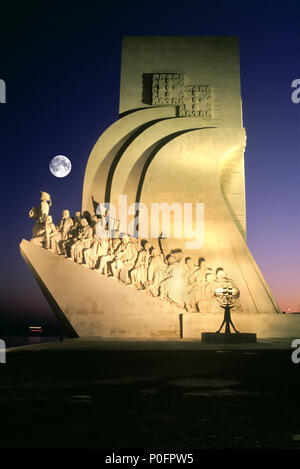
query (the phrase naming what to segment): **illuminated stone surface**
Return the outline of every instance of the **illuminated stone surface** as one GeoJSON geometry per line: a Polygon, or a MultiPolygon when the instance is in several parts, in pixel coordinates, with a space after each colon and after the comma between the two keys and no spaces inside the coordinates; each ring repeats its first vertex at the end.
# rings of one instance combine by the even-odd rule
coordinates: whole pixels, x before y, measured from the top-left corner
{"type": "Polygon", "coordinates": [[[23,240],[20,246],[22,256],[29,266],[59,321],[61,321],[70,336],[95,336],[115,338],[157,338],[174,338],[179,337],[179,313],[183,312],[175,306],[157,299],[144,292],[120,283],[116,280],[104,276],[48,251],[27,241],[23,240]]]}
{"type": "MultiPolygon", "coordinates": [[[[152,297],[145,292],[121,284],[117,281],[103,276],[54,254],[27,241],[23,240],[20,246],[21,254],[30,268],[58,319],[65,328],[70,337],[83,336],[96,336],[106,338],[122,338],[171,339],[180,337],[179,314],[183,313],[183,339],[200,340],[202,332],[218,330],[223,318],[223,311],[220,307],[220,313],[188,313],[177,307],[152,297]]],[[[233,308],[231,315],[237,330],[257,334],[258,339],[274,338],[274,339],[298,337],[300,333],[300,325],[299,316],[284,314],[272,315],[236,313],[233,308]]]]}
{"type": "MultiPolygon", "coordinates": [[[[126,194],[128,207],[136,201],[145,204],[148,209],[148,225],[151,226],[150,213],[151,203],[204,203],[204,243],[201,249],[185,250],[188,237],[165,239],[163,245],[166,254],[172,249],[180,248],[197,264],[199,258],[204,257],[209,265],[222,268],[237,284],[241,292],[239,311],[247,313],[281,313],[280,309],[246,244],[245,186],[244,177],[244,151],[246,144],[246,136],[242,121],[238,43],[236,37],[125,37],[123,41],[120,98],[120,119],[103,133],[93,150],[87,165],[84,186],[82,210],[93,211],[92,200],[112,202],[118,208],[119,195],[126,194]],[[212,111],[209,116],[180,116],[179,106],[191,99],[191,93],[197,94],[195,102],[201,98],[200,85],[208,86],[210,90],[212,111]],[[106,149],[109,140],[109,148],[119,149],[117,156],[106,149]],[[158,99],[159,103],[153,103],[153,96],[163,92],[158,99]],[[141,119],[146,124],[146,118],[149,125],[140,126],[141,119]]],[[[158,242],[149,233],[148,240],[156,247],[158,242]]],[[[173,227],[173,218],[171,217],[171,234],[173,227]]]]}

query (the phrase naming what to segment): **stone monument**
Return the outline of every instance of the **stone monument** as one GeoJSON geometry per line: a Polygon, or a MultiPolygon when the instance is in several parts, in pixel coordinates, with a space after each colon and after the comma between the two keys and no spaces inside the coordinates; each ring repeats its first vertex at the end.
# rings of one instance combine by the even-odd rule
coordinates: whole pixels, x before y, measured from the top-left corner
{"type": "MultiPolygon", "coordinates": [[[[81,219],[69,224],[70,235],[64,232],[64,239],[60,239],[60,227],[50,233],[52,251],[22,240],[21,253],[32,270],[52,307],[71,335],[94,335],[102,337],[162,338],[179,337],[200,337],[200,332],[217,329],[222,313],[214,295],[215,289],[229,278],[238,286],[240,297],[234,308],[235,322],[238,328],[257,331],[260,335],[268,335],[274,318],[281,311],[247,246],[246,233],[244,157],[246,137],[242,119],[238,41],[236,37],[182,37],[127,37],[123,38],[119,119],[101,135],[88,160],[84,178],[81,219]]],[[[30,214],[41,224],[45,223],[35,207],[30,214]]]]}

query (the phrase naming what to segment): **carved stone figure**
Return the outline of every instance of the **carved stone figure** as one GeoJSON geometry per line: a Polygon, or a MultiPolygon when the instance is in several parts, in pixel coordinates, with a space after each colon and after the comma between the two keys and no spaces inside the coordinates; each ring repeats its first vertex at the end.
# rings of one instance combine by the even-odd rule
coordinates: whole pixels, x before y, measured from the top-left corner
{"type": "Polygon", "coordinates": [[[42,224],[40,224],[40,228],[38,230],[36,227],[35,232],[35,237],[34,235],[31,239],[31,242],[36,245],[43,247],[45,247],[45,228],[44,223],[42,224]]]}
{"type": "Polygon", "coordinates": [[[44,222],[49,213],[49,210],[52,205],[51,197],[50,196],[47,192],[41,191],[40,192],[41,196],[40,211],[40,217],[42,222],[44,222]]]}
{"type": "Polygon", "coordinates": [[[84,257],[85,263],[88,267],[92,269],[96,268],[99,259],[106,255],[107,255],[109,247],[109,241],[108,237],[104,238],[99,237],[98,234],[94,234],[92,242],[90,248],[85,249],[83,253],[84,257]]]}
{"type": "Polygon", "coordinates": [[[71,246],[77,241],[80,229],[81,229],[80,221],[81,219],[81,215],[79,211],[76,211],[72,220],[73,222],[67,234],[67,236],[65,240],[61,240],[59,246],[61,251],[66,257],[70,257],[71,246]]]}
{"type": "Polygon", "coordinates": [[[84,265],[89,268],[93,269],[98,260],[98,247],[100,240],[97,234],[94,234],[92,240],[90,244],[90,247],[83,250],[84,265]]]}
{"type": "Polygon", "coordinates": [[[56,227],[55,232],[52,233],[49,238],[50,238],[50,245],[49,250],[50,250],[55,253],[60,254],[61,254],[59,243],[61,240],[61,234],[58,229],[58,227],[56,227]]]}
{"type": "Polygon", "coordinates": [[[112,276],[113,274],[110,267],[111,262],[113,262],[115,255],[114,257],[114,252],[110,245],[110,243],[108,243],[107,253],[102,255],[100,258],[100,264],[99,262],[98,272],[107,276],[111,275],[112,276]]]}
{"type": "Polygon", "coordinates": [[[207,270],[207,272],[205,276],[206,281],[204,290],[205,292],[205,298],[203,302],[202,303],[202,307],[205,312],[207,312],[210,310],[211,304],[214,298],[215,284],[213,273],[212,271],[207,270]]]}
{"type": "Polygon", "coordinates": [[[205,301],[205,289],[206,283],[207,264],[205,260],[202,258],[199,267],[195,268],[194,272],[190,275],[188,280],[189,288],[189,303],[190,307],[193,311],[197,311],[202,312],[203,308],[200,305],[202,301],[205,301]]]}
{"type": "Polygon", "coordinates": [[[144,245],[143,249],[139,251],[136,262],[134,267],[130,273],[132,281],[136,288],[140,290],[145,288],[147,284],[147,278],[148,266],[150,257],[150,253],[151,245],[147,241],[144,245]]]}
{"type": "Polygon", "coordinates": [[[135,244],[131,242],[128,235],[124,235],[122,238],[122,241],[116,252],[115,260],[112,262],[111,266],[114,277],[117,278],[125,283],[130,283],[129,272],[134,266],[137,256],[137,249],[135,244]]]}
{"type": "Polygon", "coordinates": [[[216,289],[218,285],[221,285],[225,278],[225,272],[223,268],[220,267],[216,269],[216,273],[215,277],[216,289]]]}
{"type": "Polygon", "coordinates": [[[51,251],[51,239],[54,237],[60,236],[53,222],[52,217],[53,216],[47,215],[45,221],[45,245],[46,249],[50,249],[51,251]]]}
{"type": "Polygon", "coordinates": [[[73,221],[70,217],[69,212],[68,210],[64,210],[62,216],[62,218],[58,227],[57,228],[57,234],[56,234],[51,237],[50,244],[50,249],[54,252],[55,252],[59,254],[65,253],[64,244],[64,242],[68,239],[68,235],[70,230],[73,225],[73,221]]]}
{"type": "Polygon", "coordinates": [[[151,252],[151,256],[148,269],[148,275],[149,289],[153,296],[157,296],[163,299],[164,297],[164,282],[168,275],[167,269],[167,265],[164,261],[163,255],[159,249],[154,248],[151,252]]]}
{"type": "Polygon", "coordinates": [[[36,237],[35,235],[31,240],[33,243],[39,246],[44,247],[47,249],[50,249],[50,242],[51,236],[55,235],[57,232],[55,225],[54,225],[52,220],[52,216],[48,215],[43,223],[41,223],[40,228],[36,233],[36,237]]]}
{"type": "Polygon", "coordinates": [[[183,257],[182,251],[178,251],[171,254],[172,255],[167,256],[169,265],[168,270],[167,268],[168,277],[165,282],[165,294],[168,299],[176,304],[181,307],[184,307],[185,300],[187,289],[187,271],[185,263],[183,257]]]}
{"type": "Polygon", "coordinates": [[[71,227],[73,227],[74,223],[71,217],[70,216],[69,210],[63,210],[62,217],[61,221],[59,225],[58,230],[60,232],[62,241],[63,240],[66,240],[68,236],[69,230],[70,232],[71,227]]]}
{"type": "Polygon", "coordinates": [[[115,238],[108,238],[107,240],[107,244],[105,243],[102,247],[102,252],[98,269],[97,268],[98,272],[107,276],[109,275],[113,275],[111,268],[111,263],[114,261],[116,252],[121,243],[121,241],[119,238],[119,232],[117,229],[114,234],[115,238]]]}
{"type": "MultiPolygon", "coordinates": [[[[44,231],[44,224],[40,219],[40,212],[39,208],[35,206],[35,207],[32,208],[29,213],[29,217],[36,220],[36,221],[32,229],[32,239],[30,240],[33,240],[33,238],[38,238],[36,237],[41,236],[44,231]]],[[[35,244],[38,244],[36,241],[35,244]]]]}
{"type": "Polygon", "coordinates": [[[97,215],[93,215],[90,219],[89,225],[90,223],[90,225],[93,229],[94,233],[96,232],[96,226],[98,222],[98,218],[97,215]]]}
{"type": "Polygon", "coordinates": [[[80,211],[76,211],[74,214],[73,223],[74,221],[73,230],[77,229],[81,226],[80,223],[82,216],[81,218],[81,214],[80,211]]]}
{"type": "Polygon", "coordinates": [[[81,228],[80,232],[79,233],[77,241],[71,246],[71,260],[75,261],[80,264],[82,263],[83,259],[83,249],[85,249],[89,248],[93,239],[93,230],[91,226],[90,226],[85,218],[82,218],[80,222],[81,228]]]}
{"type": "Polygon", "coordinates": [[[112,250],[112,252],[115,252],[118,248],[121,243],[121,241],[120,236],[119,238],[120,233],[117,229],[114,234],[114,237],[110,238],[110,246],[112,250]]]}
{"type": "Polygon", "coordinates": [[[196,282],[196,273],[199,269],[194,263],[190,257],[189,257],[185,259],[186,269],[187,278],[187,282],[184,300],[186,308],[189,311],[196,311],[196,300],[195,302],[193,296],[191,293],[194,286],[196,282]]]}

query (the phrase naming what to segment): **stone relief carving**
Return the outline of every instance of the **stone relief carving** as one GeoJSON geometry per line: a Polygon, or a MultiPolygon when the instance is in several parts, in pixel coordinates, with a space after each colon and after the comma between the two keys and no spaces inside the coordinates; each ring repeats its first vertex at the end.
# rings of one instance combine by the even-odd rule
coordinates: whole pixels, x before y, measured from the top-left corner
{"type": "Polygon", "coordinates": [[[207,86],[186,86],[184,90],[184,103],[185,104],[181,105],[179,114],[187,116],[197,116],[205,118],[212,118],[212,98],[211,87],[207,86]]]}
{"type": "Polygon", "coordinates": [[[177,105],[179,110],[179,116],[193,117],[201,117],[205,119],[209,119],[212,118],[212,87],[204,85],[185,86],[184,74],[180,73],[154,73],[152,76],[152,105],[163,104],[169,104],[177,105]]]}
{"type": "Polygon", "coordinates": [[[183,92],[184,90],[184,78],[183,74],[177,73],[154,73],[152,79],[152,104],[183,104],[184,100],[183,92]]]}
{"type": "MultiPolygon", "coordinates": [[[[49,194],[46,210],[42,211],[40,207],[33,207],[29,213],[30,218],[36,219],[33,231],[31,242],[67,259],[92,270],[99,274],[114,278],[123,283],[136,288],[161,300],[169,302],[189,312],[207,313],[218,310],[219,306],[215,300],[215,290],[230,280],[222,267],[211,267],[202,256],[196,265],[191,258],[186,256],[181,249],[174,249],[167,253],[164,252],[161,241],[159,243],[160,249],[153,246],[146,240],[139,240],[117,230],[112,233],[108,232],[101,221],[101,216],[86,218],[81,216],[80,212],[76,212],[72,219],[68,210],[64,210],[59,225],[55,226],[51,215],[45,215],[51,199],[49,194]]],[[[242,311],[241,306],[239,302],[236,309],[242,311]]]]}

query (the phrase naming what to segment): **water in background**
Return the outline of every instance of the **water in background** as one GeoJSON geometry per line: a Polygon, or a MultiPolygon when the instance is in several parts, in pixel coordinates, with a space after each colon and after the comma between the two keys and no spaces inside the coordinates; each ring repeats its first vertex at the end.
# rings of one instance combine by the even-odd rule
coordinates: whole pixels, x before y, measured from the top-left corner
{"type": "Polygon", "coordinates": [[[4,340],[7,348],[11,347],[15,347],[27,345],[32,345],[44,343],[49,342],[58,341],[60,340],[60,336],[4,336],[0,339],[4,340]]]}

